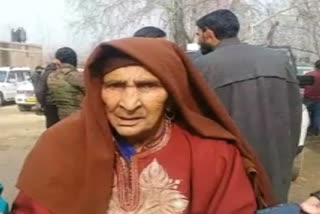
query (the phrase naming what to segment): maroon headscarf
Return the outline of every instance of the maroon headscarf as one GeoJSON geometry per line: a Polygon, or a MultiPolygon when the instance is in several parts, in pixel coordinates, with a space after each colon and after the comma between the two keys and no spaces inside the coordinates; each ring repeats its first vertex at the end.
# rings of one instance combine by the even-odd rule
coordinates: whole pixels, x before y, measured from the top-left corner
{"type": "Polygon", "coordinates": [[[18,188],[35,200],[41,203],[55,214],[104,214],[108,207],[113,182],[114,164],[114,146],[111,133],[104,110],[104,106],[100,96],[102,83],[101,78],[101,65],[110,68],[114,59],[123,56],[118,56],[119,52],[139,63],[160,79],[173,100],[178,114],[177,122],[190,132],[205,138],[219,139],[224,140],[235,145],[241,153],[247,174],[250,179],[259,202],[263,201],[270,206],[273,202],[270,185],[264,171],[238,129],[221,104],[218,98],[212,91],[182,50],[172,43],[164,40],[141,38],[128,38],[102,43],[94,50],[89,59],[85,71],[86,95],[81,112],[69,117],[46,131],[40,138],[26,160],[18,182],[18,188]]]}

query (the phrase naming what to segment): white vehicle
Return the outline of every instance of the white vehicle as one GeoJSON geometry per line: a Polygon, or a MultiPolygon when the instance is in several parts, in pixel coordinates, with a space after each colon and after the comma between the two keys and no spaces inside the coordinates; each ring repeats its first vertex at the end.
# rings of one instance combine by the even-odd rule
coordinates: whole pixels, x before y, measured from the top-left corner
{"type": "Polygon", "coordinates": [[[303,149],[304,149],[306,139],[307,135],[307,131],[310,124],[310,120],[308,111],[305,105],[303,105],[302,113],[302,117],[301,128],[300,137],[299,141],[297,154],[295,158],[293,169],[292,178],[293,181],[297,179],[299,175],[302,168],[304,157],[303,149]]]}
{"type": "MultiPolygon", "coordinates": [[[[298,150],[296,155],[293,168],[292,179],[293,181],[297,179],[299,175],[303,165],[304,155],[303,148],[304,150],[305,143],[307,136],[308,128],[310,124],[310,118],[308,110],[305,104],[303,104],[302,107],[302,117],[300,133],[300,137],[298,146],[298,150]]],[[[304,80],[300,79],[300,91],[302,98],[304,94],[303,84],[302,86],[301,84],[303,83],[307,85],[312,85],[311,81],[308,83],[304,80]]],[[[306,72],[310,71],[310,67],[308,68],[305,67],[303,72],[302,67],[298,67],[298,70],[303,73],[302,74],[303,76],[306,72]]]]}
{"type": "Polygon", "coordinates": [[[30,68],[24,67],[13,67],[15,68],[9,67],[0,67],[0,106],[2,105],[6,102],[14,101],[15,99],[16,94],[18,86],[24,82],[29,80],[31,76],[31,72],[30,68]]]}
{"type": "Polygon", "coordinates": [[[37,101],[36,98],[33,85],[32,84],[30,81],[27,81],[18,86],[17,91],[15,98],[15,101],[20,111],[29,111],[33,108],[32,107],[36,106],[37,101]]]}
{"type": "Polygon", "coordinates": [[[306,65],[305,66],[303,65],[298,65],[297,68],[298,75],[305,75],[306,73],[314,70],[314,67],[306,65]]]}
{"type": "Polygon", "coordinates": [[[195,52],[200,50],[200,46],[196,43],[190,43],[188,44],[187,45],[187,52],[195,52]]]}

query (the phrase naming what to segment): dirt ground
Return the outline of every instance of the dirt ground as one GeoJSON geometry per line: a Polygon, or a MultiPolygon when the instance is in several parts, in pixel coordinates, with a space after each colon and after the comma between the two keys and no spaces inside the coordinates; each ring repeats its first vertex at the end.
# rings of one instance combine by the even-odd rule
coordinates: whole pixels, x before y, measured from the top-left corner
{"type": "Polygon", "coordinates": [[[14,198],[16,194],[15,183],[24,159],[27,154],[30,150],[36,141],[38,137],[44,129],[44,117],[35,115],[33,112],[19,112],[17,106],[13,105],[7,105],[9,106],[0,107],[0,181],[5,187],[4,193],[4,197],[11,202],[14,198]]]}
{"type": "MultiPolygon", "coordinates": [[[[5,186],[4,197],[11,202],[14,198],[17,192],[14,186],[18,175],[25,157],[32,147],[41,133],[44,131],[44,117],[36,115],[32,112],[23,113],[18,111],[17,107],[14,105],[0,107],[0,181],[5,186]]],[[[303,165],[300,177],[294,182],[293,182],[290,195],[290,201],[295,202],[300,202],[308,196],[310,192],[320,189],[320,138],[310,138],[304,151],[304,156],[303,165]]]]}

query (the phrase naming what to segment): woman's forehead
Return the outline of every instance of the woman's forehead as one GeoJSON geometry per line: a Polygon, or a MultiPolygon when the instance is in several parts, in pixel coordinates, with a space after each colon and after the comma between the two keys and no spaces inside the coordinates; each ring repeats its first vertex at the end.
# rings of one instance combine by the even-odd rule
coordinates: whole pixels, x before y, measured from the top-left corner
{"type": "Polygon", "coordinates": [[[144,67],[140,66],[129,66],[125,67],[122,67],[114,70],[106,74],[103,79],[104,79],[104,81],[114,80],[123,81],[133,81],[146,80],[159,81],[159,79],[146,69],[144,67]]]}

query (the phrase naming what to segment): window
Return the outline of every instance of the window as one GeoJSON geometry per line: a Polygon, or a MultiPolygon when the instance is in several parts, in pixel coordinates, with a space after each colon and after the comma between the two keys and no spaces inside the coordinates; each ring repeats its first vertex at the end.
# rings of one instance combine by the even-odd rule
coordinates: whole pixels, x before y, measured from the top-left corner
{"type": "Polygon", "coordinates": [[[16,75],[17,74],[13,71],[12,71],[10,72],[9,73],[8,78],[8,82],[13,81],[11,80],[16,81],[17,80],[16,75]]]}
{"type": "Polygon", "coordinates": [[[24,76],[25,80],[29,80],[27,81],[31,80],[31,71],[25,70],[27,71],[23,71],[24,76]]]}
{"type": "Polygon", "coordinates": [[[5,71],[0,71],[0,82],[5,82],[7,76],[7,72],[5,71]]]}
{"type": "Polygon", "coordinates": [[[18,71],[17,73],[16,71],[17,77],[17,81],[20,82],[24,81],[25,79],[25,78],[22,71],[18,71]]]}

